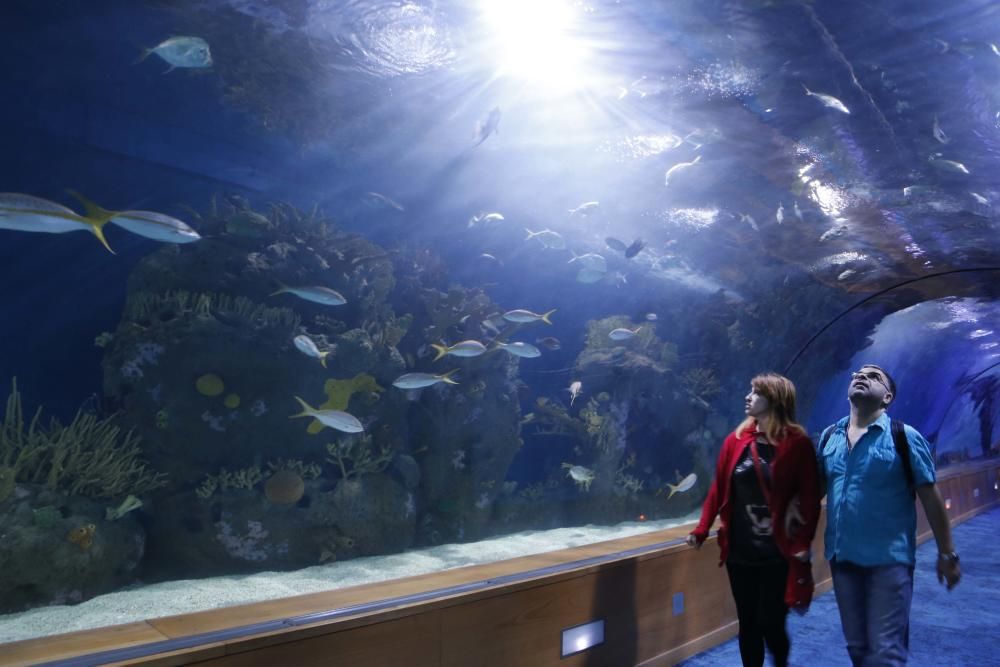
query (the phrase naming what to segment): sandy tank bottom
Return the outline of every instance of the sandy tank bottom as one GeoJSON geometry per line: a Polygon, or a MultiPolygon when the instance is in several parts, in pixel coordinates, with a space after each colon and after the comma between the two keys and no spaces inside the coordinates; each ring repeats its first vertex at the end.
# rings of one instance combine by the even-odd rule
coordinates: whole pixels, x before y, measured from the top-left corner
{"type": "Polygon", "coordinates": [[[686,517],[652,522],[627,522],[614,526],[584,526],[518,533],[472,543],[450,544],[392,555],[359,558],[287,572],[265,572],[248,575],[169,581],[146,586],[140,585],[97,597],[73,606],[49,606],[0,617],[0,643],[140,621],[155,618],[268,600],[436,572],[466,566],[487,563],[668,529],[698,519],[696,512],[686,517]]]}

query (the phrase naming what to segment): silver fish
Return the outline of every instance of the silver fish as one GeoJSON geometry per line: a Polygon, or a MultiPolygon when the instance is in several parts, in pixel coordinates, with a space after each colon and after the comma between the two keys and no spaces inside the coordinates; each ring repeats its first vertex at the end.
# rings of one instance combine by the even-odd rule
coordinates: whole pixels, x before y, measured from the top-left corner
{"type": "Polygon", "coordinates": [[[588,269],[602,273],[607,271],[607,263],[605,258],[601,255],[594,253],[586,253],[582,255],[577,255],[571,251],[572,257],[567,263],[571,263],[578,262],[581,268],[588,269]]]}
{"type": "Polygon", "coordinates": [[[537,239],[545,247],[553,249],[564,249],[566,246],[565,241],[561,235],[549,229],[545,229],[537,232],[533,232],[526,228],[527,235],[525,240],[537,239]]]}
{"type": "Polygon", "coordinates": [[[409,390],[427,387],[442,382],[454,385],[458,383],[450,377],[459,370],[455,369],[444,374],[438,375],[420,372],[408,373],[398,377],[392,383],[394,387],[409,390]]]}
{"type": "Polygon", "coordinates": [[[669,186],[672,178],[675,178],[680,172],[689,168],[699,163],[702,155],[698,155],[691,162],[682,162],[674,165],[665,172],[665,186],[669,186]]]}
{"type": "Polygon", "coordinates": [[[845,225],[841,225],[832,228],[823,233],[819,238],[819,242],[825,242],[832,239],[844,236],[850,229],[845,225]]]}
{"type": "Polygon", "coordinates": [[[573,480],[579,486],[585,491],[589,491],[590,485],[596,476],[593,470],[579,465],[574,465],[565,461],[561,466],[567,470],[567,476],[573,480]]]}
{"type": "Polygon", "coordinates": [[[609,338],[618,341],[630,339],[634,337],[642,327],[637,327],[636,329],[632,330],[625,328],[616,328],[609,333],[609,338]]]}
{"type": "Polygon", "coordinates": [[[656,321],[658,320],[658,316],[655,312],[650,312],[645,315],[645,319],[648,321],[656,321]]]}
{"type": "Polygon", "coordinates": [[[197,37],[188,37],[180,36],[167,39],[156,46],[145,50],[136,63],[141,62],[154,53],[172,66],[163,73],[168,73],[176,68],[207,68],[213,65],[209,44],[204,39],[197,37]]]}
{"type": "Polygon", "coordinates": [[[198,241],[202,238],[195,230],[181,220],[157,212],[134,210],[129,210],[115,215],[110,222],[134,234],[157,241],[169,243],[182,244],[198,241]]]}
{"type": "Polygon", "coordinates": [[[117,212],[107,211],[75,194],[85,203],[86,211],[85,215],[80,215],[58,203],[30,195],[18,193],[0,193],[0,229],[7,229],[19,231],[51,233],[64,233],[78,231],[91,231],[105,247],[113,253],[104,236],[103,228],[117,212]]]}
{"type": "Polygon", "coordinates": [[[486,225],[493,223],[501,222],[505,220],[504,216],[497,212],[492,212],[490,213],[480,213],[472,216],[469,220],[467,226],[471,228],[477,224],[486,225]]]}
{"type": "Polygon", "coordinates": [[[570,383],[568,389],[570,396],[570,406],[572,406],[576,398],[581,394],[582,390],[582,381],[577,380],[570,383]]]}
{"type": "Polygon", "coordinates": [[[803,83],[803,87],[807,96],[812,96],[816,98],[825,106],[849,115],[851,112],[838,98],[825,94],[812,92],[803,83]]]}
{"type": "Polygon", "coordinates": [[[496,105],[488,114],[486,119],[477,123],[474,140],[475,140],[474,146],[478,146],[484,142],[490,135],[499,133],[499,124],[501,116],[500,108],[496,105]]]}
{"type": "Polygon", "coordinates": [[[797,203],[798,202],[793,202],[793,211],[795,216],[800,222],[803,220],[803,216],[802,212],[797,203]]]}
{"type": "Polygon", "coordinates": [[[967,175],[971,172],[961,163],[956,161],[939,158],[932,156],[929,159],[932,166],[944,172],[967,175]]]}
{"type": "Polygon", "coordinates": [[[667,486],[671,489],[668,499],[678,492],[685,492],[691,489],[697,481],[697,474],[692,472],[677,484],[673,485],[668,483],[667,486]]]}
{"type": "Polygon", "coordinates": [[[985,197],[975,192],[968,192],[975,200],[979,204],[985,206],[990,204],[989,200],[985,197]]]}
{"type": "Polygon", "coordinates": [[[318,359],[323,367],[326,368],[326,358],[330,352],[328,351],[320,351],[313,340],[308,335],[297,335],[293,340],[295,347],[301,352],[307,356],[318,359]]]}
{"type": "Polygon", "coordinates": [[[778,224],[782,224],[784,220],[784,212],[783,203],[779,202],[779,206],[776,212],[776,220],[778,224]]]}
{"type": "Polygon", "coordinates": [[[400,204],[391,198],[380,193],[371,191],[365,193],[365,201],[375,206],[381,206],[391,208],[401,212],[405,212],[405,208],[400,204]]]}
{"type": "Polygon", "coordinates": [[[747,222],[754,231],[759,232],[760,230],[758,225],[752,215],[748,214],[743,214],[739,214],[741,222],[747,222]]]}
{"type": "Polygon", "coordinates": [[[935,189],[929,186],[917,185],[903,187],[902,191],[905,198],[910,198],[927,195],[928,196],[936,192],[935,189]]]}
{"type": "Polygon", "coordinates": [[[532,344],[524,342],[516,342],[512,343],[497,343],[498,347],[516,356],[524,358],[535,358],[541,356],[541,351],[532,344]]]}
{"type": "Polygon", "coordinates": [[[519,323],[525,323],[537,321],[542,321],[548,324],[553,324],[549,318],[557,309],[552,309],[542,314],[535,313],[531,311],[523,309],[516,309],[505,312],[502,317],[507,321],[519,323]]]}
{"type": "Polygon", "coordinates": [[[837,277],[837,281],[845,281],[857,275],[857,271],[853,269],[847,269],[839,274],[837,277]]]}
{"type": "Polygon", "coordinates": [[[431,347],[437,351],[437,355],[432,361],[436,361],[447,355],[462,357],[476,357],[484,354],[487,350],[484,344],[475,340],[467,340],[448,346],[432,343],[431,347]]]}
{"type": "Polygon", "coordinates": [[[938,116],[935,114],[933,118],[932,134],[936,140],[943,144],[947,144],[950,140],[944,132],[941,127],[939,123],[938,116]]]}
{"type": "Polygon", "coordinates": [[[586,217],[594,213],[598,210],[600,205],[598,201],[590,201],[581,204],[575,208],[568,211],[570,215],[578,215],[586,217]]]}
{"type": "Polygon", "coordinates": [[[320,304],[333,306],[347,304],[345,297],[335,290],[321,286],[307,286],[305,287],[283,287],[269,295],[274,296],[284,293],[289,293],[305,300],[320,304]]]}
{"type": "Polygon", "coordinates": [[[356,433],[363,432],[364,428],[360,421],[355,417],[346,412],[335,410],[317,410],[311,406],[298,396],[293,397],[299,402],[303,410],[302,412],[291,416],[288,418],[311,417],[317,420],[325,426],[347,433],[356,433]]]}

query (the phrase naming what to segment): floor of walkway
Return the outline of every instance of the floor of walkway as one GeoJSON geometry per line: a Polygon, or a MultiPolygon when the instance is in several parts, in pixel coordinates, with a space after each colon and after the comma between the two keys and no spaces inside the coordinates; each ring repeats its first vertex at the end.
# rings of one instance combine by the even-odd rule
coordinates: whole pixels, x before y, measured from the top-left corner
{"type": "MultiPolygon", "coordinates": [[[[953,536],[957,551],[961,554],[962,582],[951,592],[937,582],[935,571],[937,549],[933,538],[918,548],[911,619],[909,667],[946,667],[1000,665],[1000,508],[996,508],[955,527],[953,536]]],[[[789,615],[788,626],[792,644],[790,666],[826,667],[850,666],[842,633],[835,599],[832,591],[816,598],[806,616],[789,615]]],[[[741,664],[736,638],[680,663],[684,667],[737,666],[741,664]]],[[[765,664],[773,664],[769,655],[765,664]]]]}

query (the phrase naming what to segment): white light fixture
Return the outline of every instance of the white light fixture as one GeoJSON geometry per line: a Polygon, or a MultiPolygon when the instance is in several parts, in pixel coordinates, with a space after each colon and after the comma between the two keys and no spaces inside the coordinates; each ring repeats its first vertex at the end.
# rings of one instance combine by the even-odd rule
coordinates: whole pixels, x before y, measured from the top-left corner
{"type": "Polygon", "coordinates": [[[950,510],[952,506],[952,502],[950,498],[945,499],[945,506],[946,510],[950,510]]]}
{"type": "Polygon", "coordinates": [[[561,654],[562,659],[604,643],[604,633],[605,621],[601,619],[566,629],[562,631],[561,654]]]}

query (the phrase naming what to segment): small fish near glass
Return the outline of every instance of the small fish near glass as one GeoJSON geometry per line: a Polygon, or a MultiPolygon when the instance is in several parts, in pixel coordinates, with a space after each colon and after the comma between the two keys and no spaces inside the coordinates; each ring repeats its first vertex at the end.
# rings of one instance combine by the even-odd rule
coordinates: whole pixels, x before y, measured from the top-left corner
{"type": "Polygon", "coordinates": [[[176,36],[165,40],[154,47],[145,50],[137,60],[135,64],[142,63],[150,54],[155,54],[171,66],[163,74],[167,74],[177,68],[209,68],[213,66],[213,61],[209,45],[205,40],[199,37],[185,36],[176,36]]]}

